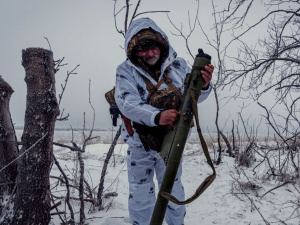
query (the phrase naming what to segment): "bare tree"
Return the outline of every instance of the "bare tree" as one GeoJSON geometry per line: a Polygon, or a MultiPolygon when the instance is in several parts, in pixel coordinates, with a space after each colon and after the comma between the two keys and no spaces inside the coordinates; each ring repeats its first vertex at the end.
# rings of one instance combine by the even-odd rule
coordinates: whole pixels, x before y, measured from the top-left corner
{"type": "MultiPolygon", "coordinates": [[[[298,108],[299,107],[300,63],[299,57],[300,41],[300,3],[299,1],[287,0],[282,1],[276,0],[261,1],[249,0],[244,1],[240,0],[236,1],[227,1],[227,7],[216,12],[216,7],[214,4],[216,22],[215,23],[215,30],[221,30],[230,31],[233,38],[217,51],[223,54],[225,63],[221,64],[223,73],[220,74],[220,82],[223,87],[237,87],[237,91],[234,96],[245,97],[250,97],[255,101],[260,101],[259,105],[264,109],[267,123],[277,135],[281,143],[277,143],[284,148],[289,150],[289,146],[299,143],[299,134],[300,116],[298,108]],[[248,37],[259,30],[266,30],[266,34],[257,39],[256,43],[250,42],[248,37]],[[260,7],[265,10],[265,14],[260,17],[250,17],[255,7],[260,7]],[[264,103],[264,97],[266,97],[268,102],[264,103]],[[232,53],[233,48],[239,51],[232,53]]],[[[297,147],[292,156],[289,154],[292,164],[297,167],[297,164],[293,160],[297,158],[295,154],[300,154],[297,147]]],[[[278,165],[283,166],[280,161],[278,165]]]]}
{"type": "Polygon", "coordinates": [[[55,78],[53,52],[39,48],[28,48],[22,52],[22,64],[26,73],[25,80],[27,84],[27,99],[24,130],[22,137],[22,147],[18,158],[18,173],[16,182],[16,192],[13,199],[13,217],[6,213],[4,219],[4,223],[11,224],[48,224],[50,221],[50,201],[49,176],[52,162],[53,150],[52,144],[54,129],[56,118],[59,113],[58,104],[56,99],[55,82],[55,78]]]}
{"type": "MultiPolygon", "coordinates": [[[[221,80],[224,85],[237,86],[239,94],[244,93],[248,93],[255,101],[268,93],[275,93],[276,96],[273,108],[279,104],[286,104],[292,110],[299,102],[300,64],[299,56],[300,40],[299,41],[300,29],[299,21],[300,13],[300,5],[299,1],[285,0],[286,1],[273,0],[263,1],[265,2],[251,0],[245,1],[228,1],[228,5],[226,9],[215,13],[219,15],[220,20],[216,22],[216,29],[220,29],[221,26],[231,30],[234,38],[225,45],[222,51],[226,53],[227,64],[223,68],[224,73],[221,74],[221,80]],[[249,36],[251,37],[251,32],[257,32],[259,28],[267,31],[265,36],[258,39],[256,43],[249,43],[249,36]],[[265,14],[258,18],[249,17],[256,3],[256,7],[261,7],[265,9],[265,14]],[[238,47],[238,52],[231,53],[228,49],[238,47]],[[250,23],[246,27],[245,23],[250,23]],[[227,65],[234,65],[230,67],[227,65]]],[[[297,121],[298,125],[299,115],[289,110],[286,118],[297,121]]],[[[285,132],[288,127],[289,121],[286,122],[285,132]]]]}
{"type": "Polygon", "coordinates": [[[299,67],[300,63],[298,50],[300,46],[300,42],[298,37],[300,34],[299,18],[300,14],[300,5],[299,1],[285,0],[286,1],[273,0],[265,1],[260,5],[266,9],[266,14],[259,19],[251,18],[251,25],[243,29],[245,21],[249,21],[248,17],[250,12],[251,7],[253,7],[255,1],[235,1],[235,5],[231,0],[228,6],[227,16],[219,23],[226,24],[235,31],[234,38],[226,47],[228,48],[233,42],[237,42],[241,43],[237,57],[231,57],[236,68],[226,68],[223,79],[226,84],[233,84],[249,75],[248,84],[243,86],[243,90],[249,90],[256,91],[254,97],[257,99],[265,93],[273,89],[277,92],[279,99],[284,98],[292,91],[296,91],[299,86],[299,67]],[[262,28],[264,22],[268,22],[266,29],[267,29],[267,36],[258,40],[258,45],[251,46],[242,39],[254,29],[262,28]]]}
{"type": "MultiPolygon", "coordinates": [[[[16,143],[17,140],[15,134],[14,128],[12,123],[11,116],[9,109],[9,104],[10,98],[13,92],[13,90],[9,84],[0,76],[0,136],[1,140],[0,145],[0,202],[8,202],[4,198],[8,198],[12,193],[14,189],[16,180],[17,172],[17,165],[16,158],[19,152],[18,147],[16,143]]],[[[0,205],[0,216],[2,215],[3,207],[4,206],[0,205]]]]}

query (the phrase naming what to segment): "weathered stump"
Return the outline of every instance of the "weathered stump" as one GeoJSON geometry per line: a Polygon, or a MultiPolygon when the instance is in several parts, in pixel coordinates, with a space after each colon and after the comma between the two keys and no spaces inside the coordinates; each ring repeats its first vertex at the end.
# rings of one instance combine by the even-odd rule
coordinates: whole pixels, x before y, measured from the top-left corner
{"type": "Polygon", "coordinates": [[[50,188],[49,177],[53,155],[53,137],[56,118],[59,113],[58,102],[57,104],[55,85],[55,75],[53,55],[51,51],[39,48],[29,48],[22,51],[22,64],[26,72],[25,81],[27,85],[27,94],[24,130],[22,137],[22,147],[19,154],[24,154],[18,161],[17,189],[14,200],[14,217],[10,224],[28,224],[32,225],[37,224],[49,224],[50,220],[50,188]]]}
{"type": "MultiPolygon", "coordinates": [[[[0,141],[0,188],[0,202],[5,203],[8,199],[10,195],[11,195],[15,185],[17,173],[17,161],[14,161],[18,154],[18,147],[16,143],[17,139],[16,138],[15,131],[12,122],[9,107],[10,98],[13,92],[14,92],[10,85],[0,76],[0,141]]],[[[0,205],[0,217],[3,212],[3,205],[0,205]]]]}

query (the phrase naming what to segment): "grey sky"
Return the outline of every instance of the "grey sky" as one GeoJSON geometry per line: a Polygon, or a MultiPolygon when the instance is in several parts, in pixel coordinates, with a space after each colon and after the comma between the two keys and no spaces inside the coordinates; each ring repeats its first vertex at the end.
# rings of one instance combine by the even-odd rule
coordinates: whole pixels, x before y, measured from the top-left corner
{"type": "MultiPolygon", "coordinates": [[[[44,37],[49,39],[55,60],[65,57],[64,63],[69,63],[56,74],[56,80],[57,96],[61,91],[60,84],[64,83],[67,71],[71,70],[78,64],[77,75],[70,77],[60,108],[71,115],[68,122],[57,122],[57,127],[83,127],[83,113],[86,112],[87,128],[91,125],[92,112],[88,102],[88,92],[89,78],[91,82],[91,100],[96,112],[96,128],[111,128],[111,120],[108,111],[108,105],[103,95],[114,86],[116,67],[126,58],[123,48],[123,38],[115,29],[113,14],[114,0],[66,1],[53,0],[49,1],[39,1],[27,0],[25,1],[0,1],[0,26],[1,30],[0,41],[0,74],[12,87],[15,91],[11,99],[10,106],[13,122],[17,125],[23,125],[26,99],[26,85],[24,81],[25,72],[21,64],[21,50],[30,47],[50,48],[44,37]]],[[[148,10],[167,10],[171,11],[169,15],[176,25],[180,26],[180,20],[184,25],[184,29],[188,30],[188,9],[193,19],[197,4],[195,0],[144,0],[141,4],[140,12],[148,10]]],[[[183,39],[172,35],[170,31],[175,32],[164,13],[143,15],[153,19],[168,35],[172,46],[177,51],[178,55],[192,62],[185,48],[183,39]]],[[[215,108],[215,101],[212,94],[210,98],[200,106],[206,109],[200,111],[203,127],[214,126],[215,108]]],[[[215,59],[215,51],[206,42],[198,27],[190,41],[190,47],[195,55],[200,46],[215,59]]],[[[209,34],[213,23],[211,2],[207,1],[200,9],[200,20],[205,21],[202,25],[209,34]]],[[[118,26],[123,29],[124,15],[120,14],[118,18],[118,26]]],[[[119,3],[116,8],[122,8],[119,3]]]]}

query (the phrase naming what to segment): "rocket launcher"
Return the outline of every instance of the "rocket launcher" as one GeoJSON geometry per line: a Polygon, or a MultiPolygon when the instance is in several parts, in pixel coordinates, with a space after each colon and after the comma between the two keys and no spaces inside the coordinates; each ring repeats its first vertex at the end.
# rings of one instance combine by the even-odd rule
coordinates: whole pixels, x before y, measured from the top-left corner
{"type": "Polygon", "coordinates": [[[215,169],[212,162],[204,139],[201,132],[198,117],[197,101],[201,93],[201,89],[204,81],[200,71],[205,70],[205,66],[210,64],[211,56],[204,53],[202,49],[199,49],[193,65],[191,73],[187,73],[184,85],[185,87],[183,95],[183,100],[180,107],[178,120],[173,130],[166,134],[165,138],[164,138],[160,154],[166,165],[166,170],[164,176],[157,198],[150,225],[162,225],[167,206],[170,200],[176,204],[182,205],[190,203],[200,196],[213,181],[215,179],[216,175],[215,169]],[[213,171],[213,174],[209,175],[201,184],[196,191],[193,196],[186,200],[180,201],[173,196],[171,194],[172,189],[180,163],[187,138],[193,119],[195,117],[197,128],[197,130],[202,147],[208,163],[211,167],[213,171]]]}

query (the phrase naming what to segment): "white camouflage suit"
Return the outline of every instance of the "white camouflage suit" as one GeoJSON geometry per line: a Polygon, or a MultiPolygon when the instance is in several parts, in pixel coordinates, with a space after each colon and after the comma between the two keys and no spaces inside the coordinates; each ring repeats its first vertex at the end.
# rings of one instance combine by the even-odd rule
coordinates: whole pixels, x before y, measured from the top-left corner
{"type": "MultiPolygon", "coordinates": [[[[164,176],[165,166],[163,160],[155,150],[145,151],[136,131],[132,136],[129,136],[123,122],[121,135],[124,141],[129,145],[127,155],[128,178],[129,184],[129,197],[128,204],[131,223],[135,225],[149,225],[156,200],[155,193],[155,186],[153,180],[154,173],[155,171],[159,187],[164,176]]],[[[137,66],[128,59],[119,65],[116,72],[115,99],[118,107],[122,114],[132,121],[149,126],[157,126],[154,121],[155,116],[162,110],[154,107],[146,103],[149,92],[144,81],[141,76],[144,76],[150,80],[153,85],[158,84],[145,70],[137,66]]],[[[172,83],[183,92],[183,86],[186,74],[191,70],[184,59],[177,57],[176,53],[171,46],[165,33],[149,18],[143,18],[133,21],[128,30],[125,37],[125,51],[127,52],[128,44],[132,37],[142,29],[151,28],[160,33],[169,45],[169,54],[167,58],[161,65],[161,75],[159,79],[160,81],[164,71],[170,64],[170,70],[167,76],[172,79],[172,83]]],[[[170,202],[167,209],[165,219],[168,225],[180,225],[184,224],[185,206],[180,206],[170,202]]],[[[173,187],[172,194],[180,200],[185,200],[184,190],[181,181],[181,164],[173,187]]],[[[198,103],[206,99],[211,91],[211,83],[208,90],[202,91],[198,103]]],[[[166,84],[162,83],[158,90],[167,88],[166,84]]]]}

